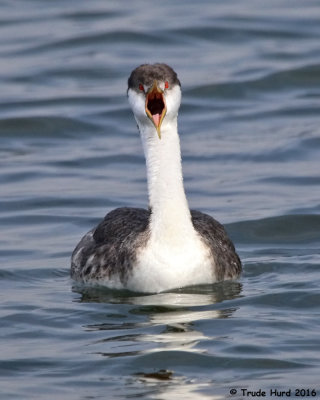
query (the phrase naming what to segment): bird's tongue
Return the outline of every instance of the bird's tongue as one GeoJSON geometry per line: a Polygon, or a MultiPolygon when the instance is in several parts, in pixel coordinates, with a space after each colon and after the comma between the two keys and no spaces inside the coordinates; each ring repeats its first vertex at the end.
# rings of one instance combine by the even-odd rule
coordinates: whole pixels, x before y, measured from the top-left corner
{"type": "Polygon", "coordinates": [[[152,117],[154,122],[157,127],[159,126],[160,118],[160,114],[153,114],[152,117]]]}

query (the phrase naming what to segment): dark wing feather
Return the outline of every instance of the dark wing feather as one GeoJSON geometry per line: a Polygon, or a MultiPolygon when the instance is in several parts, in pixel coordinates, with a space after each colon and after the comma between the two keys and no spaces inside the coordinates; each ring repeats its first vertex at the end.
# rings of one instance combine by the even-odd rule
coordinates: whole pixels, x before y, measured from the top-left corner
{"type": "Polygon", "coordinates": [[[94,229],[85,235],[75,249],[72,256],[71,275],[74,279],[81,280],[90,280],[101,279],[105,277],[110,277],[114,274],[119,275],[122,282],[125,282],[127,276],[136,258],[136,252],[138,247],[145,246],[148,240],[149,236],[148,226],[149,222],[150,211],[137,208],[119,208],[108,213],[99,225],[94,229]],[[91,256],[89,264],[87,261],[91,256]]]}
{"type": "Polygon", "coordinates": [[[220,223],[210,216],[195,210],[191,210],[192,221],[195,228],[202,238],[205,244],[210,248],[212,256],[215,262],[217,279],[220,280],[236,278],[240,275],[242,268],[240,259],[235,250],[233,243],[229,238],[224,228],[220,223]]]}

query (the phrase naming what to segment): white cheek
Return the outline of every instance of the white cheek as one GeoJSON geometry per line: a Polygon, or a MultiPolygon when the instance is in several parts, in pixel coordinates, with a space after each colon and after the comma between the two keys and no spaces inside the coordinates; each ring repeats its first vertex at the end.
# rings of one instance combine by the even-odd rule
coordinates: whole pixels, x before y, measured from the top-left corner
{"type": "Polygon", "coordinates": [[[176,86],[167,92],[166,100],[167,112],[167,117],[176,116],[178,112],[179,106],[180,108],[181,98],[181,90],[179,86],[176,86]]]}
{"type": "Polygon", "coordinates": [[[144,94],[140,93],[142,94],[137,93],[131,89],[129,89],[128,92],[128,100],[134,114],[136,118],[141,119],[147,118],[145,111],[145,98],[144,94]]]}

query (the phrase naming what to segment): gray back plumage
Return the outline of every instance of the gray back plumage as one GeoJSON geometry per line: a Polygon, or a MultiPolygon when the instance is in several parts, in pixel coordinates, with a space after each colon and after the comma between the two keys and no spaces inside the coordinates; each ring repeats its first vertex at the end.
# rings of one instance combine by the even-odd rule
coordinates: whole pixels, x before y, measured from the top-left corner
{"type": "Polygon", "coordinates": [[[194,227],[201,237],[204,242],[209,248],[215,263],[215,275],[219,281],[238,277],[240,275],[242,268],[240,259],[231,240],[229,238],[224,228],[220,223],[210,216],[201,212],[195,210],[191,210],[192,220],[194,227]]]}
{"type": "MultiPolygon", "coordinates": [[[[74,251],[72,257],[71,276],[75,279],[84,281],[97,280],[119,276],[121,282],[125,284],[135,263],[138,249],[147,245],[150,236],[149,223],[151,211],[137,208],[119,208],[110,212],[96,228],[86,234],[82,239],[74,251]]],[[[194,227],[210,250],[215,266],[215,274],[218,280],[235,278],[241,273],[241,262],[230,239],[229,239],[223,226],[210,216],[192,209],[191,214],[194,227]]]]}
{"type": "Polygon", "coordinates": [[[119,276],[121,282],[125,283],[136,259],[137,251],[139,247],[146,245],[149,237],[148,223],[149,223],[150,212],[144,209],[134,208],[119,208],[108,213],[100,224],[94,229],[86,234],[75,249],[72,256],[71,275],[75,280],[97,280],[105,278],[110,278],[114,275],[119,276]]]}

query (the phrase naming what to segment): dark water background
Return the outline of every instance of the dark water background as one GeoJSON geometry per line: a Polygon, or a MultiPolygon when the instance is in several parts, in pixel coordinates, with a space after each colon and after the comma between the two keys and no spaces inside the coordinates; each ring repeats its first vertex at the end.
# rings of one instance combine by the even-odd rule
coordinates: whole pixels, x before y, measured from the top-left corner
{"type": "Polygon", "coordinates": [[[319,273],[320,255],[320,134],[319,119],[320,83],[320,3],[312,0],[177,1],[78,1],[2,0],[0,6],[0,296],[0,399],[103,399],[132,398],[155,399],[198,399],[229,398],[230,388],[255,390],[315,388],[319,399],[320,315],[319,273]],[[225,224],[236,245],[244,264],[244,273],[240,280],[146,296],[123,292],[75,287],[69,276],[69,256],[80,237],[111,209],[118,206],[147,206],[147,199],[144,159],[137,130],[126,99],[126,80],[131,70],[142,62],[164,61],[176,68],[183,86],[183,104],[179,115],[186,189],[191,207],[210,213],[225,224]]]}

